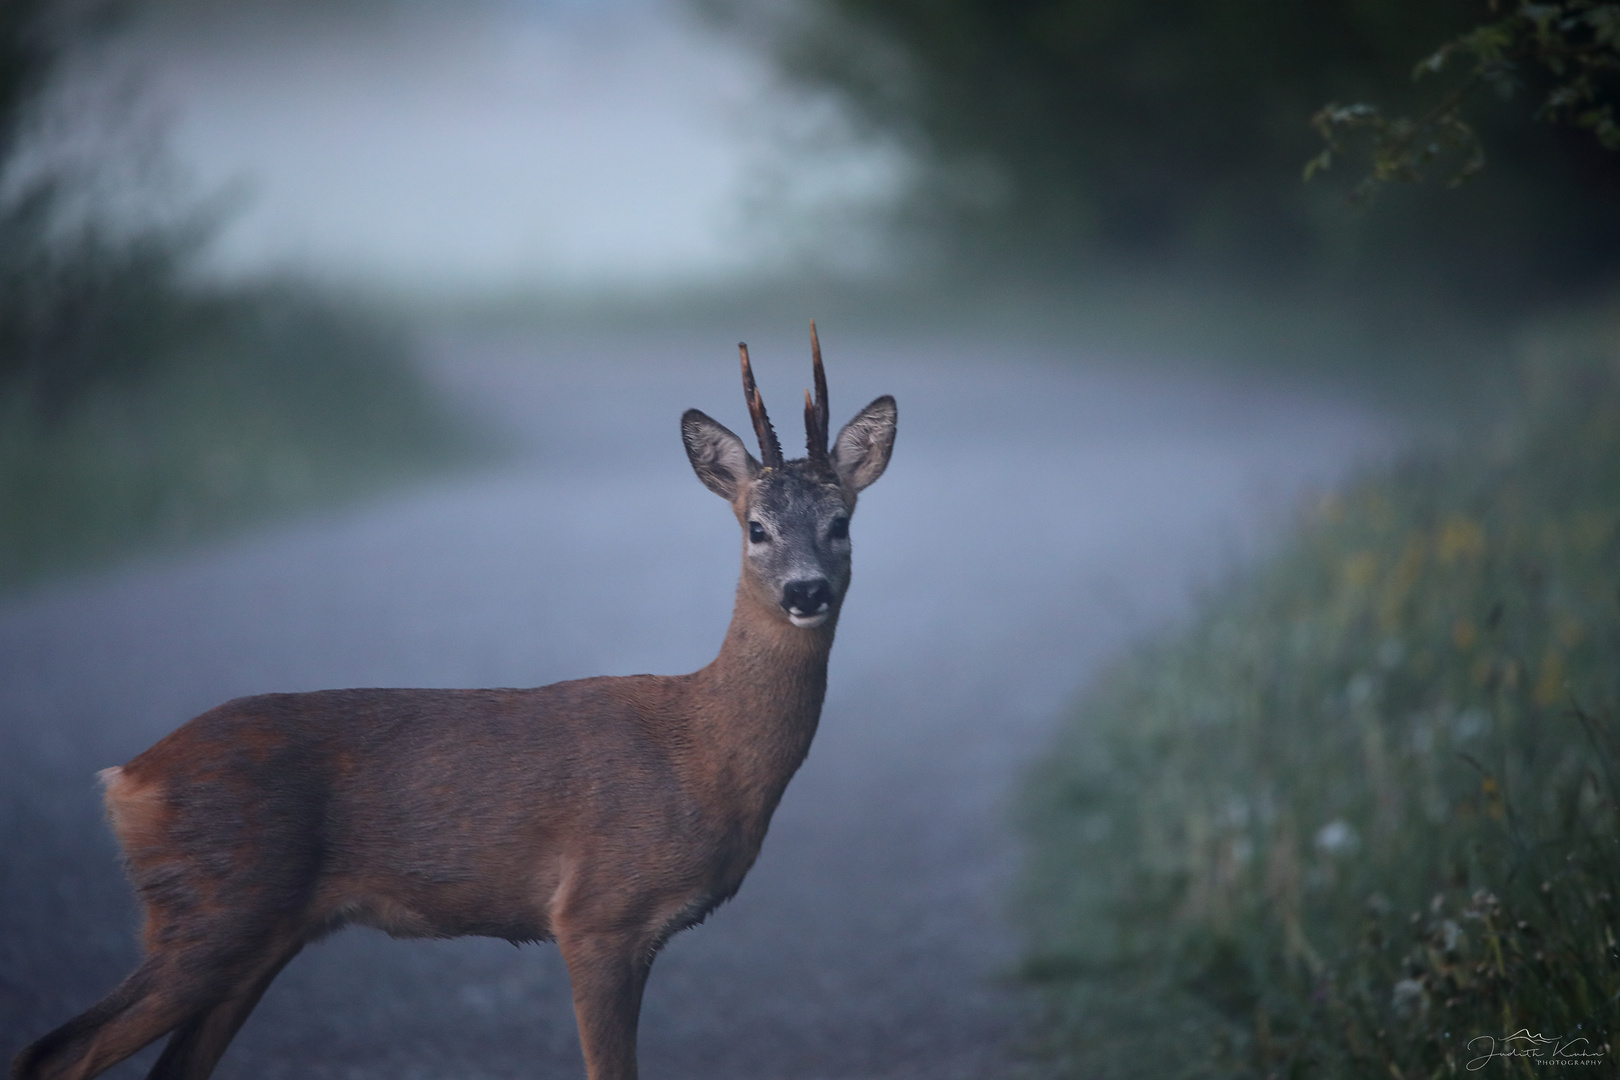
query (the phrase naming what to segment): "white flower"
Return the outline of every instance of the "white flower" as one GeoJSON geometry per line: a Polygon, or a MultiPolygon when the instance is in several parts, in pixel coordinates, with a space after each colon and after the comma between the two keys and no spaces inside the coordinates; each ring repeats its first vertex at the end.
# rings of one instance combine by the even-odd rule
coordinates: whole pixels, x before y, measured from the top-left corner
{"type": "Polygon", "coordinates": [[[1314,840],[1315,847],[1324,854],[1331,855],[1350,854],[1359,848],[1359,835],[1353,826],[1340,818],[1330,822],[1317,831],[1314,840]]]}
{"type": "Polygon", "coordinates": [[[1421,982],[1409,978],[1401,980],[1394,985],[1391,1002],[1393,1008],[1399,1015],[1407,1016],[1414,1012],[1426,1009],[1427,1003],[1427,996],[1421,982]]]}

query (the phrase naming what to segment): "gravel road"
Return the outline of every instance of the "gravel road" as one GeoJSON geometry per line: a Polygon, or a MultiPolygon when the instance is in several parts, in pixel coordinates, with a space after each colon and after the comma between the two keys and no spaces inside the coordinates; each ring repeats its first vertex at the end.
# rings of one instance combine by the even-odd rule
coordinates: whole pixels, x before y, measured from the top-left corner
{"type": "MultiPolygon", "coordinates": [[[[1020,990],[1005,977],[1018,948],[1002,912],[1018,853],[1005,820],[1009,788],[1085,678],[1132,641],[1185,610],[1194,589],[1273,536],[1299,494],[1391,442],[1379,416],[1305,388],[1088,361],[1063,348],[849,336],[824,327],[835,428],[880,392],[898,397],[901,423],[893,464],[854,517],[855,578],[838,633],[821,731],[738,898],[669,946],[653,970],[641,1028],[642,1073],[648,1080],[986,1078],[1019,1076],[1020,990]]],[[[209,548],[68,582],[0,606],[0,1048],[4,1056],[94,1001],[135,963],[134,914],[99,807],[94,770],[126,760],[194,713],[241,694],[338,686],[526,686],[585,675],[689,671],[713,658],[728,619],[740,545],[729,510],[691,476],[677,435],[680,411],[694,405],[747,432],[731,337],[691,332],[667,342],[636,335],[532,336],[443,332],[428,339],[434,379],[513,449],[498,465],[209,548]]],[[[279,978],[221,1066],[218,1077],[430,1079],[582,1076],[565,972],[554,949],[488,941],[400,942],[353,929],[310,948],[279,978]]],[[[763,392],[786,436],[810,366],[798,334],[750,339],[763,392]]],[[[153,1051],[109,1075],[138,1076],[153,1051]]]]}

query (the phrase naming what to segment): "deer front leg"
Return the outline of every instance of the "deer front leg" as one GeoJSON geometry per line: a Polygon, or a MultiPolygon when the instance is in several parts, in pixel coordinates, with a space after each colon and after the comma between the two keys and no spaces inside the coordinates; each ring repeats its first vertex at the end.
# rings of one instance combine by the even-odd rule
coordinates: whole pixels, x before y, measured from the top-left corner
{"type": "Polygon", "coordinates": [[[559,935],[558,943],[569,970],[578,1029],[589,1080],[637,1080],[636,1046],[638,1022],[643,992],[651,963],[651,954],[639,939],[622,934],[559,935]]]}

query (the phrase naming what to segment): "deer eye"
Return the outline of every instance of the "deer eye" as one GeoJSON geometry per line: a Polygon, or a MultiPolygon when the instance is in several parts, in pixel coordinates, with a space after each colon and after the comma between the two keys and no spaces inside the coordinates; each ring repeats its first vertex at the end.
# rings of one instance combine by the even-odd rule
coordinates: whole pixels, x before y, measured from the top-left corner
{"type": "Polygon", "coordinates": [[[767,535],[761,524],[756,521],[750,521],[748,524],[750,542],[755,543],[764,543],[767,539],[767,535]]]}
{"type": "Polygon", "coordinates": [[[829,527],[828,534],[829,538],[835,540],[840,540],[848,538],[848,531],[849,519],[841,516],[834,519],[829,527]]]}

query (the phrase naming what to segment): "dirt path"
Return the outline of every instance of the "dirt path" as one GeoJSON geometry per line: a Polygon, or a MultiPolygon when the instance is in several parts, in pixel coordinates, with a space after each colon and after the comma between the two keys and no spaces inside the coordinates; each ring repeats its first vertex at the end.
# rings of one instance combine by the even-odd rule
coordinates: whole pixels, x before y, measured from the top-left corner
{"type": "MultiPolygon", "coordinates": [[[[900,434],[892,469],[864,498],[854,523],[856,575],[839,632],[822,730],[738,899],[671,945],[654,968],[640,1045],[647,1080],[750,1078],[986,1078],[1017,1075],[1018,992],[1000,977],[1017,953],[1000,911],[1016,857],[1004,817],[1009,786],[1080,682],[1133,638],[1184,609],[1190,588],[1250,549],[1304,485],[1333,476],[1388,437],[1374,417],[1337,402],[1248,383],[1073,364],[1053,349],[934,348],[917,341],[842,338],[826,338],[835,425],[882,391],[900,400],[900,434]]],[[[690,476],[676,431],[679,412],[695,404],[742,432],[748,428],[727,338],[506,340],[462,335],[434,343],[444,381],[517,449],[501,468],[210,550],[70,584],[0,609],[0,1047],[4,1056],[102,994],[134,962],[133,913],[96,803],[93,770],[125,760],[196,711],[241,694],[349,685],[530,685],[589,674],[688,671],[712,658],[728,617],[739,544],[727,509],[690,476]]],[[[309,949],[275,984],[217,1074],[225,1078],[440,1078],[581,1076],[565,974],[554,950],[483,941],[401,943],[353,930],[309,949]]],[[[785,433],[809,365],[798,340],[754,342],[763,389],[785,433]]]]}

